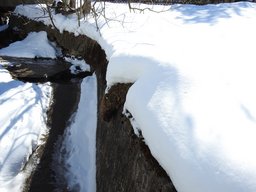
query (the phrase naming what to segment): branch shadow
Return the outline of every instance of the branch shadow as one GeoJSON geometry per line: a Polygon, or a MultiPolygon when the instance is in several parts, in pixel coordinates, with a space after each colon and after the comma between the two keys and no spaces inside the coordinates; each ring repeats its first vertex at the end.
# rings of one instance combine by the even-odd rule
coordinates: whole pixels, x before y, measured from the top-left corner
{"type": "MultiPolygon", "coordinates": [[[[0,104],[7,102],[12,103],[11,101],[13,97],[18,96],[18,99],[22,99],[23,97],[19,98],[18,94],[24,94],[24,92],[28,92],[30,94],[34,91],[34,96],[28,99],[24,98],[26,100],[24,105],[17,106],[17,108],[11,114],[10,119],[7,124],[0,124],[0,131],[1,129],[0,137],[0,141],[1,145],[4,144],[2,139],[10,137],[10,131],[14,130],[16,135],[11,141],[10,139],[8,143],[5,147],[5,152],[1,153],[2,157],[0,163],[0,175],[5,177],[1,179],[7,180],[12,178],[18,174],[22,169],[23,166],[31,152],[31,148],[35,148],[31,135],[38,135],[34,131],[34,129],[25,131],[25,134],[20,135],[18,131],[26,125],[26,124],[20,127],[20,122],[22,122],[27,114],[37,105],[43,108],[43,103],[42,99],[43,97],[43,93],[41,89],[36,84],[32,84],[28,87],[21,87],[25,85],[23,82],[12,80],[8,82],[0,82],[0,104]],[[31,147],[26,144],[28,138],[31,139],[31,147]],[[7,93],[12,90],[17,88],[17,92],[16,89],[12,95],[7,93]]],[[[1,104],[0,107],[1,114],[5,110],[6,106],[1,109],[1,104]]]]}
{"type": "MultiPolygon", "coordinates": [[[[33,132],[29,132],[14,139],[3,161],[0,165],[0,174],[3,169],[4,168],[8,170],[8,175],[4,175],[2,176],[7,177],[7,179],[15,176],[18,175],[19,172],[22,171],[23,165],[26,163],[27,159],[27,157],[31,154],[24,154],[19,160],[19,161],[16,160],[10,163],[8,163],[8,161],[12,161],[13,158],[12,155],[15,154],[15,151],[19,151],[20,148],[26,147],[26,144],[25,146],[23,141],[22,143],[23,144],[16,144],[17,142],[21,143],[20,142],[19,140],[23,139],[24,142],[25,141],[27,137],[33,135],[37,135],[37,134],[33,132]],[[4,167],[4,164],[5,166],[7,162],[7,167],[4,167]]],[[[18,155],[21,155],[19,154],[21,153],[17,152],[18,155]]],[[[32,146],[32,148],[35,148],[35,146],[32,146]]],[[[14,159],[16,159],[15,156],[14,159]]],[[[6,179],[5,177],[4,179],[6,179]]]]}
{"type": "Polygon", "coordinates": [[[18,87],[24,83],[17,81],[13,80],[9,82],[0,82],[0,95],[4,94],[5,92],[11,90],[9,89],[13,89],[17,87],[18,87]]]}
{"type": "Polygon", "coordinates": [[[170,10],[175,10],[181,14],[182,15],[175,18],[182,20],[185,24],[206,23],[212,25],[217,24],[220,19],[227,18],[231,18],[233,14],[234,15],[241,16],[243,15],[242,10],[242,9],[251,7],[251,4],[248,2],[238,2],[240,3],[227,4],[223,4],[213,5],[213,4],[201,6],[195,5],[177,5],[173,8],[170,10]]]}
{"type": "Polygon", "coordinates": [[[26,115],[26,111],[27,112],[35,105],[33,104],[30,105],[25,107],[25,109],[24,109],[15,116],[10,122],[8,126],[7,125],[5,129],[0,135],[0,141],[14,126],[15,128],[16,123],[18,123],[23,117],[25,113],[26,115]]]}
{"type": "MultiPolygon", "coordinates": [[[[5,93],[5,92],[15,88],[19,86],[25,84],[19,81],[13,80],[10,81],[6,82],[0,82],[0,96],[5,93]]],[[[0,76],[3,73],[10,73],[6,70],[5,70],[0,64],[0,76]]]]}

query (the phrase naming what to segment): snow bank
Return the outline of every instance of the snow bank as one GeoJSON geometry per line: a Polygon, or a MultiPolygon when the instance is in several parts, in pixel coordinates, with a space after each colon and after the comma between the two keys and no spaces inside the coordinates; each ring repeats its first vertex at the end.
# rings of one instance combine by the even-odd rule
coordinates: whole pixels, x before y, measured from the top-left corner
{"type": "Polygon", "coordinates": [[[0,65],[0,109],[1,113],[0,118],[0,181],[0,192],[17,191],[21,191],[21,190],[26,174],[23,169],[26,162],[29,156],[36,147],[42,143],[41,139],[47,131],[46,122],[46,110],[49,104],[51,92],[51,88],[49,84],[39,85],[28,83],[24,83],[12,79],[8,71],[4,69],[0,65]]]}
{"type": "Polygon", "coordinates": [[[177,15],[168,19],[161,14],[147,17],[149,22],[143,24],[144,33],[148,35],[148,39],[152,46],[135,43],[136,47],[125,52],[119,53],[113,56],[109,63],[107,79],[110,86],[120,79],[122,82],[135,81],[134,85],[130,88],[126,100],[125,107],[134,117],[153,155],[168,173],[179,192],[195,191],[200,192],[230,191],[235,192],[256,190],[256,155],[254,151],[256,141],[253,137],[256,133],[255,119],[256,115],[256,104],[255,99],[256,91],[253,87],[256,80],[253,72],[255,59],[251,45],[256,44],[254,24],[256,11],[254,4],[240,3],[226,5],[198,7],[189,5],[174,7],[172,13],[177,15]],[[132,79],[128,79],[139,71],[140,74],[132,79]],[[125,75],[125,71],[131,72],[132,75],[125,75]],[[152,28],[154,22],[158,27],[152,28]]]}
{"type": "MultiPolygon", "coordinates": [[[[256,133],[256,92],[254,88],[256,77],[254,73],[255,55],[253,47],[256,43],[255,33],[256,5],[248,2],[238,2],[240,3],[199,6],[187,5],[175,5],[170,7],[154,6],[156,10],[167,10],[164,12],[158,13],[146,11],[142,14],[130,12],[126,5],[106,3],[106,14],[108,22],[103,18],[99,18],[98,23],[100,27],[102,36],[95,30],[94,21],[89,18],[78,27],[73,16],[66,18],[60,15],[53,16],[60,31],[66,30],[78,34],[85,34],[98,41],[106,53],[109,61],[107,72],[107,85],[111,86],[116,83],[134,82],[127,95],[125,107],[133,116],[142,133],[151,152],[171,178],[178,192],[188,192],[192,191],[201,192],[238,192],[242,191],[251,192],[256,192],[256,154],[254,150],[256,146],[256,141],[254,137],[256,133]]],[[[16,8],[17,13],[32,17],[28,14],[31,7],[20,7],[16,8]]]]}
{"type": "Polygon", "coordinates": [[[6,56],[21,57],[30,58],[41,57],[52,58],[56,58],[56,52],[54,47],[50,43],[47,38],[47,33],[43,31],[39,32],[31,32],[24,40],[15,42],[11,44],[7,47],[0,50],[0,56],[6,56]]]}

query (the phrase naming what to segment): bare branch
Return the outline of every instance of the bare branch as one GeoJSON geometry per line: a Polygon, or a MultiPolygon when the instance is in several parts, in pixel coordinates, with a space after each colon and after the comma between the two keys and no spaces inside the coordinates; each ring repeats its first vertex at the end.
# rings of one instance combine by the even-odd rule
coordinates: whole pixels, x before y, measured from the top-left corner
{"type": "Polygon", "coordinates": [[[45,0],[45,4],[46,4],[47,11],[49,15],[50,20],[54,28],[57,29],[57,28],[53,20],[51,9],[49,5],[46,0],[45,0]]]}

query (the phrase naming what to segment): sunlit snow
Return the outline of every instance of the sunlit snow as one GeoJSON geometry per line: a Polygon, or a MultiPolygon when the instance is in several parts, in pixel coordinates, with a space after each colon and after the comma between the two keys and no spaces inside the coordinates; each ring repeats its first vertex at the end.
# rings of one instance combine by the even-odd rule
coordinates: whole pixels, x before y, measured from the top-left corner
{"type": "MultiPolygon", "coordinates": [[[[43,138],[47,133],[48,130],[46,124],[47,119],[46,112],[50,103],[52,89],[49,83],[43,84],[24,83],[13,79],[7,70],[3,68],[3,65],[8,65],[12,64],[7,61],[2,60],[0,63],[0,192],[18,191],[22,191],[24,181],[28,176],[30,174],[28,169],[24,169],[29,157],[36,148],[43,143],[43,138]]],[[[40,56],[47,56],[43,53],[48,53],[51,51],[55,54],[54,50],[45,50],[50,48],[46,46],[48,42],[45,32],[40,32],[38,33],[31,33],[25,40],[12,44],[7,48],[0,49],[0,54],[21,57],[25,56],[29,57],[40,56]],[[41,45],[36,46],[35,43],[41,43],[41,45]],[[40,40],[39,42],[35,39],[40,40]]]]}
{"type": "Polygon", "coordinates": [[[23,169],[29,156],[35,148],[43,142],[41,140],[43,135],[47,133],[46,122],[46,111],[49,104],[51,89],[50,84],[38,85],[28,83],[24,83],[12,79],[8,71],[4,69],[0,66],[0,120],[0,187],[0,192],[17,191],[21,191],[22,185],[26,176],[26,174],[23,169]]]}
{"type": "MultiPolygon", "coordinates": [[[[80,28],[72,15],[69,20],[60,15],[54,16],[55,23],[61,32],[65,30],[77,34],[85,34],[98,42],[106,52],[109,62],[107,72],[107,85],[111,86],[116,83],[134,82],[134,83],[128,92],[125,107],[133,116],[151,152],[168,174],[179,192],[188,192],[192,190],[198,192],[242,192],[256,192],[256,156],[255,152],[256,142],[255,138],[256,132],[256,92],[254,88],[256,77],[254,73],[255,51],[253,47],[256,43],[255,33],[256,7],[255,3],[241,2],[238,3],[200,6],[186,5],[160,6],[153,6],[159,13],[148,11],[141,13],[130,11],[127,5],[106,3],[106,9],[107,24],[105,18],[99,18],[98,23],[100,33],[96,31],[94,18],[87,18],[87,22],[82,20],[80,28]]],[[[24,7],[20,6],[16,9],[17,13],[33,17],[31,10],[36,10],[35,7],[29,6],[24,7]]],[[[47,24],[51,24],[46,19],[42,19],[47,24]]]]}
{"type": "Polygon", "coordinates": [[[56,51],[53,45],[51,45],[47,37],[47,33],[43,31],[39,32],[33,32],[29,33],[27,37],[23,40],[22,41],[18,41],[9,45],[9,46],[0,50],[0,56],[24,57],[27,58],[43,57],[50,58],[56,58],[56,51]]]}

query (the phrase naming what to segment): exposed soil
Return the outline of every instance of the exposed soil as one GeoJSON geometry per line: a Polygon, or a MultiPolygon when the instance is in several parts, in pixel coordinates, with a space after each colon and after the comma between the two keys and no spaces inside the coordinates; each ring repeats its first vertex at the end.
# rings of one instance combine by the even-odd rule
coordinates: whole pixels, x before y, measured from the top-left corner
{"type": "Polygon", "coordinates": [[[123,106],[125,101],[127,92],[130,87],[132,84],[128,83],[130,84],[117,84],[111,87],[107,94],[105,94],[101,100],[100,107],[100,116],[103,121],[109,122],[113,116],[115,116],[120,108],[123,106]]]}
{"type": "MultiPolygon", "coordinates": [[[[127,92],[131,84],[118,84],[110,88],[107,94],[102,97],[100,107],[100,117],[98,118],[97,141],[97,191],[100,192],[158,192],[176,192],[176,190],[166,173],[152,156],[149,149],[144,142],[142,137],[139,137],[135,135],[129,120],[122,114],[123,110],[123,105],[125,101],[127,92]]],[[[131,114],[129,118],[132,118],[131,114]]]]}

